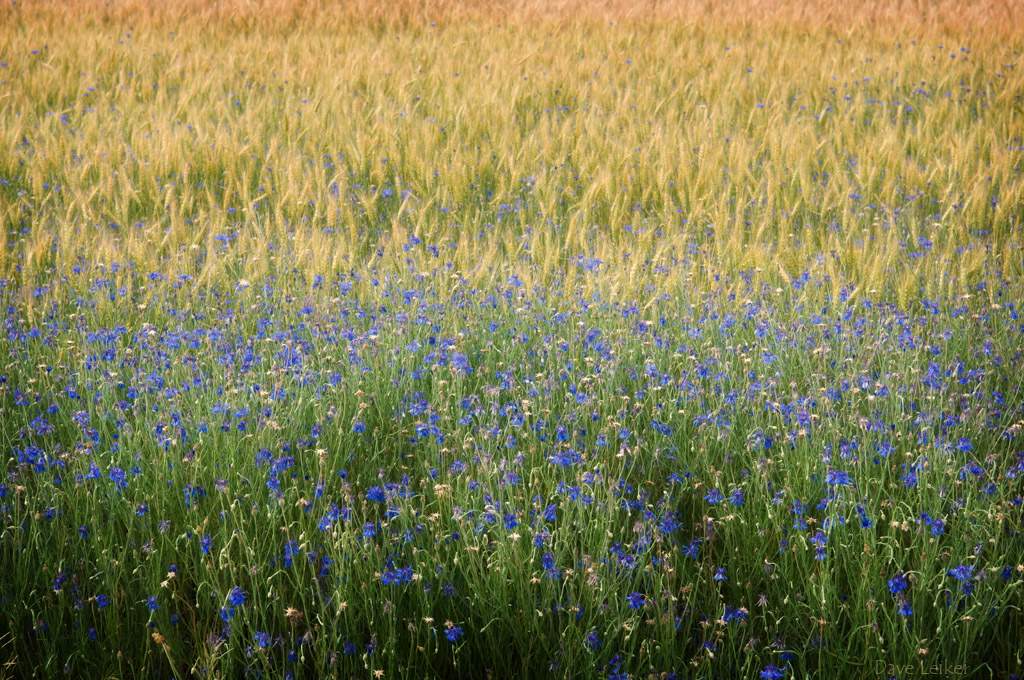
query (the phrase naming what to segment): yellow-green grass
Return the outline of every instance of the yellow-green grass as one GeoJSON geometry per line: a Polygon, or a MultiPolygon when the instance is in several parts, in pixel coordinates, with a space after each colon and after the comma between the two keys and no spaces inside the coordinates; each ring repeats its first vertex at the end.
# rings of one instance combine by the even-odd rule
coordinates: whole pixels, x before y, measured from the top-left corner
{"type": "Polygon", "coordinates": [[[369,264],[428,272],[446,262],[472,282],[515,273],[527,283],[541,282],[575,256],[597,257],[611,275],[584,282],[617,293],[656,294],[680,281],[656,275],[650,265],[688,257],[694,264],[690,281],[755,266],[780,283],[807,270],[841,284],[887,291],[903,302],[918,294],[961,294],[988,268],[1019,276],[1024,119],[1019,12],[1012,3],[983,3],[962,11],[952,2],[918,7],[896,2],[849,10],[845,3],[653,3],[649,4],[367,3],[350,5],[223,2],[154,7],[146,3],[16,3],[0,9],[0,178],[0,216],[6,228],[0,273],[27,281],[53,277],[75,262],[134,262],[143,269],[185,273],[210,281],[225,277],[258,279],[286,262],[312,276],[369,264]],[[440,248],[439,256],[402,250],[410,233],[440,248]],[[910,257],[921,237],[935,244],[927,257],[910,257]],[[237,233],[224,258],[218,234],[237,233]]]}

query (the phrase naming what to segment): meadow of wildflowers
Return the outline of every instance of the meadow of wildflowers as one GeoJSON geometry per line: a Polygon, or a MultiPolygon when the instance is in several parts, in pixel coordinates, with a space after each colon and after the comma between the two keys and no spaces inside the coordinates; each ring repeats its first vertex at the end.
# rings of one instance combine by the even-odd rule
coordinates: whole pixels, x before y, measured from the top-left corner
{"type": "Polygon", "coordinates": [[[825,0],[770,9],[752,0],[721,3],[429,3],[141,2],[13,2],[0,9],[0,311],[0,449],[0,677],[501,678],[1013,678],[1024,672],[1024,318],[1024,73],[1024,16],[1013,3],[876,3],[864,10],[825,0]]]}

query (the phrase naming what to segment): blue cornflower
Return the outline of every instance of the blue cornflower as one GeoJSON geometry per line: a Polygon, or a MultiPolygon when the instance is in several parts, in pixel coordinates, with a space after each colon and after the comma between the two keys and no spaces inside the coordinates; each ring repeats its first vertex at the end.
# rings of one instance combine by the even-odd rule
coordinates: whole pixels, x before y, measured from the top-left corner
{"type": "Polygon", "coordinates": [[[116,489],[120,490],[126,488],[128,484],[127,483],[124,471],[120,468],[115,466],[109,471],[108,476],[110,480],[115,482],[116,489]]]}
{"type": "Polygon", "coordinates": [[[626,597],[630,609],[638,609],[644,607],[646,603],[646,599],[644,595],[635,591],[626,597]]]}
{"type": "Polygon", "coordinates": [[[381,582],[385,585],[389,585],[393,584],[400,585],[408,584],[412,581],[414,574],[412,566],[405,566],[407,567],[397,569],[391,568],[385,570],[381,576],[381,582]]]}
{"type": "Polygon", "coordinates": [[[729,623],[736,620],[743,621],[747,621],[747,613],[745,609],[741,608],[736,608],[726,605],[725,608],[725,612],[723,616],[723,621],[728,624],[729,623]]]}
{"type": "Polygon", "coordinates": [[[721,501],[723,497],[721,493],[717,489],[713,489],[705,496],[705,500],[712,505],[717,503],[721,501]]]}
{"type": "Polygon", "coordinates": [[[720,567],[715,570],[713,580],[718,581],[725,581],[729,579],[726,574],[726,570],[724,567],[720,567]]]}
{"type": "Polygon", "coordinates": [[[940,519],[934,519],[930,517],[928,513],[922,513],[919,519],[919,522],[923,523],[931,528],[931,533],[934,535],[939,535],[943,533],[945,525],[944,521],[940,519]]]}
{"type": "Polygon", "coordinates": [[[254,636],[256,643],[259,648],[267,648],[270,644],[270,638],[268,634],[264,632],[257,631],[254,636]]]}
{"type": "Polygon", "coordinates": [[[909,585],[906,576],[900,573],[888,581],[888,586],[891,594],[895,594],[905,590],[909,585]]]}
{"type": "Polygon", "coordinates": [[[159,608],[158,599],[156,595],[148,597],[146,601],[146,605],[150,611],[154,611],[159,608]]]}
{"type": "Polygon", "coordinates": [[[948,571],[949,575],[954,577],[960,581],[966,581],[973,578],[974,565],[969,566],[967,565],[960,565],[948,571]]]}
{"type": "Polygon", "coordinates": [[[79,532],[80,539],[84,540],[88,538],[88,530],[85,525],[81,525],[78,529],[78,534],[79,532]]]}
{"type": "Polygon", "coordinates": [[[364,421],[358,421],[353,424],[352,431],[355,433],[361,433],[365,432],[366,427],[364,421]]]}
{"type": "Polygon", "coordinates": [[[149,509],[147,504],[138,504],[136,510],[137,516],[141,517],[148,513],[149,509]]]}
{"type": "Polygon", "coordinates": [[[550,553],[545,553],[542,558],[542,565],[545,570],[547,578],[554,580],[560,580],[562,573],[556,568],[553,555],[550,553]]]}
{"type": "Polygon", "coordinates": [[[102,594],[95,595],[95,600],[100,610],[109,604],[109,599],[106,595],[102,594]]]}
{"type": "Polygon", "coordinates": [[[833,470],[829,470],[826,476],[825,481],[827,485],[836,486],[848,486],[852,484],[848,472],[833,470]]]}
{"type": "Polygon", "coordinates": [[[784,670],[769,664],[761,671],[760,677],[764,680],[779,680],[785,677],[785,672],[784,670]]]}
{"type": "Polygon", "coordinates": [[[241,606],[245,604],[246,597],[240,587],[235,586],[230,592],[229,595],[229,599],[230,603],[234,606],[241,606]]]}
{"type": "Polygon", "coordinates": [[[451,642],[456,642],[464,634],[461,628],[455,625],[448,622],[447,627],[445,633],[446,638],[451,642]]]}
{"type": "Polygon", "coordinates": [[[699,547],[702,541],[701,539],[693,539],[689,545],[681,548],[682,553],[686,556],[696,560],[699,555],[699,547]]]}
{"type": "Polygon", "coordinates": [[[601,648],[602,643],[596,632],[596,628],[592,628],[588,633],[585,640],[585,643],[589,650],[594,651],[601,648]]]}
{"type": "Polygon", "coordinates": [[[202,553],[205,554],[209,553],[210,548],[212,542],[210,537],[207,533],[201,540],[201,545],[202,553]]]}
{"type": "Polygon", "coordinates": [[[900,605],[898,609],[898,614],[905,617],[910,617],[913,613],[912,607],[909,602],[904,601],[900,605]]]}

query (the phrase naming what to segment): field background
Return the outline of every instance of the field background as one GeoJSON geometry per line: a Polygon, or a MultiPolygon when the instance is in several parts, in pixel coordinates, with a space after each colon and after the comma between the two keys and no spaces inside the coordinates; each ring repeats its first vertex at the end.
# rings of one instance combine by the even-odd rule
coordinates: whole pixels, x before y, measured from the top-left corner
{"type": "Polygon", "coordinates": [[[1018,2],[313,2],[113,2],[13,2],[0,7],[0,288],[5,334],[0,343],[0,447],[7,475],[0,487],[0,678],[92,674],[114,677],[306,677],[489,676],[918,677],[899,665],[964,664],[944,677],[1005,677],[1022,671],[1021,431],[1024,415],[1020,301],[1024,295],[1024,12],[1018,2]]]}
{"type": "MultiPolygon", "coordinates": [[[[762,267],[771,280],[829,275],[835,291],[849,280],[861,290],[886,289],[905,303],[918,293],[964,293],[993,266],[1009,275],[1020,273],[1021,69],[1015,4],[955,3],[870,3],[852,11],[843,3],[685,3],[557,5],[370,3],[349,5],[222,2],[158,10],[145,3],[28,3],[4,7],[5,43],[2,191],[6,242],[0,273],[53,276],[82,257],[191,274],[205,283],[226,275],[256,278],[286,262],[311,276],[371,264],[402,269],[408,232],[435,247],[471,280],[487,280],[512,268],[528,283],[543,281],[578,256],[595,257],[612,267],[616,292],[646,286],[643,265],[690,259],[694,276],[762,267]],[[226,242],[237,265],[208,267],[226,242]],[[929,257],[913,258],[922,237],[938,247],[929,257]],[[89,29],[68,39],[73,26],[89,29]]],[[[430,254],[417,268],[435,266],[430,254]]]]}

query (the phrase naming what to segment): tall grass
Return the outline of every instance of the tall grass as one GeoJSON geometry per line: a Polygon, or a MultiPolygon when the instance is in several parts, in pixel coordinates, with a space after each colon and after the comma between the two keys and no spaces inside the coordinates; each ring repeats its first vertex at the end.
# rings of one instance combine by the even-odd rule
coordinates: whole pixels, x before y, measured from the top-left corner
{"type": "Polygon", "coordinates": [[[1022,670],[1022,346],[1024,162],[1020,12],[1014,3],[706,3],[289,3],[20,2],[0,8],[0,304],[3,315],[0,372],[0,677],[918,677],[1011,677],[1022,670]]]}

